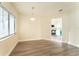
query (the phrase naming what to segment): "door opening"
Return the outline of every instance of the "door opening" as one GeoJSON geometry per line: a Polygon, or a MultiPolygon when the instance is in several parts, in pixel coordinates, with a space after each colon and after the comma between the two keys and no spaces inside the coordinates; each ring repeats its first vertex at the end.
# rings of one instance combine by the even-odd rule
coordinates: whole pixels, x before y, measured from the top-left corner
{"type": "Polygon", "coordinates": [[[51,21],[51,40],[58,41],[58,42],[62,42],[62,18],[53,18],[51,21]]]}

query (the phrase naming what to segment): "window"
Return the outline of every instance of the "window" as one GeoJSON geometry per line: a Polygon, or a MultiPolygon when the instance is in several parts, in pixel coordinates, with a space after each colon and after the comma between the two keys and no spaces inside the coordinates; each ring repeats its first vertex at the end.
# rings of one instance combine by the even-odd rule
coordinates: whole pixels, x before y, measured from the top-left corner
{"type": "Polygon", "coordinates": [[[15,20],[14,16],[10,15],[10,34],[13,34],[15,31],[15,20]]]}
{"type": "Polygon", "coordinates": [[[9,12],[0,4],[0,38],[4,38],[5,37],[10,36],[10,35],[15,33],[15,17],[9,12]]]}

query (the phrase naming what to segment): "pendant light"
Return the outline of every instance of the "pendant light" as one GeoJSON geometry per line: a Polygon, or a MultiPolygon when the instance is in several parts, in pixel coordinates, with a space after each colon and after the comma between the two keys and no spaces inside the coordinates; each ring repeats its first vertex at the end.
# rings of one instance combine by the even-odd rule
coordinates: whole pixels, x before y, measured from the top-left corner
{"type": "Polygon", "coordinates": [[[35,21],[36,19],[34,17],[34,12],[33,14],[34,7],[32,7],[32,15],[30,19],[31,21],[35,21]]]}

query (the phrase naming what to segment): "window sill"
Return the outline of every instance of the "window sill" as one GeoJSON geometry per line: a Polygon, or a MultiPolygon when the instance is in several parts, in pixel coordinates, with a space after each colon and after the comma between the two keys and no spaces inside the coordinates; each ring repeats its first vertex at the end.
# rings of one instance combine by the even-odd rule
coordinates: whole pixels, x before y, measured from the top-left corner
{"type": "Polygon", "coordinates": [[[2,38],[0,38],[0,42],[6,40],[15,35],[15,34],[16,33],[12,34],[6,37],[2,38]]]}

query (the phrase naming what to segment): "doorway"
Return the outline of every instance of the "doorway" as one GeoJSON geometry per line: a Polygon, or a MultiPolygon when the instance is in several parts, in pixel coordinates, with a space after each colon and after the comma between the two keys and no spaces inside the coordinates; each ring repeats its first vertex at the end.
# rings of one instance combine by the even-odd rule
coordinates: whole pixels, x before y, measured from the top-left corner
{"type": "Polygon", "coordinates": [[[55,41],[62,42],[62,33],[63,35],[62,28],[62,18],[60,17],[58,18],[53,18],[51,21],[51,40],[55,41]]]}

